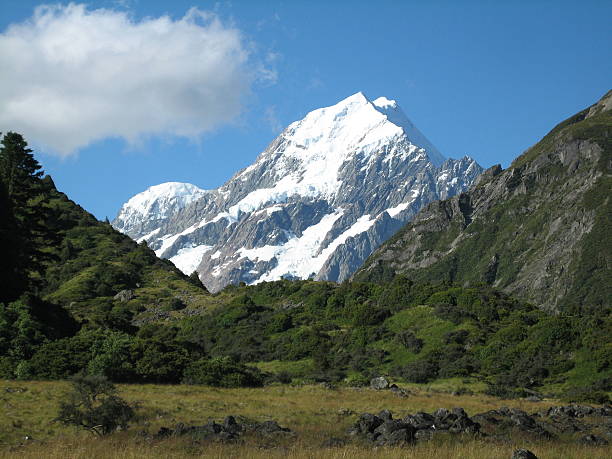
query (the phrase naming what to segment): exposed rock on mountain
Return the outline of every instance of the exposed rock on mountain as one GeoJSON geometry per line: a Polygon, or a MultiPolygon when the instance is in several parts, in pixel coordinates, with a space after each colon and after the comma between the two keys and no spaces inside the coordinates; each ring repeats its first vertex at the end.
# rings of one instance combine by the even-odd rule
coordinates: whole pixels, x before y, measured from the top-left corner
{"type": "Polygon", "coordinates": [[[506,171],[496,165],[481,175],[471,190],[447,200],[431,203],[418,214],[415,219],[377,250],[355,276],[360,280],[386,278],[396,273],[404,273],[414,280],[447,280],[461,284],[485,282],[551,310],[575,307],[594,307],[609,306],[612,295],[612,207],[610,192],[612,188],[612,91],[606,94],[599,102],[561,123],[538,143],[516,159],[506,171]]]}
{"type": "Polygon", "coordinates": [[[403,113],[396,103],[383,97],[370,101],[360,92],[332,106],[316,110],[286,128],[257,159],[255,163],[238,173],[219,189],[205,192],[185,183],[184,189],[195,188],[194,195],[184,194],[177,184],[162,184],[134,197],[123,206],[113,225],[136,240],[146,240],[158,255],[170,259],[187,274],[197,269],[204,284],[213,292],[238,281],[253,283],[291,277],[341,281],[348,278],[379,245],[392,235],[424,205],[436,199],[444,199],[468,188],[483,169],[468,156],[459,160],[445,159],[403,113]]]}

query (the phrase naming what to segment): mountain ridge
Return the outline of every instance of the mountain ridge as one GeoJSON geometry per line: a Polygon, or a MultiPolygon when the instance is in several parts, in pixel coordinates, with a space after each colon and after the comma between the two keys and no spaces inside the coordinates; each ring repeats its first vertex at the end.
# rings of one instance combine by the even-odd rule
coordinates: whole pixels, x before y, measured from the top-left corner
{"type": "Polygon", "coordinates": [[[292,123],[258,156],[254,163],[238,172],[222,186],[168,211],[163,218],[136,225],[124,225],[129,221],[137,221],[144,215],[130,216],[130,206],[125,204],[112,225],[137,240],[146,240],[158,255],[170,259],[186,273],[196,270],[211,292],[240,281],[252,283],[289,277],[342,281],[348,277],[378,245],[389,237],[425,203],[454,194],[465,189],[483,169],[468,156],[459,160],[445,159],[403,113],[396,102],[383,97],[371,101],[362,93],[357,93],[333,105],[313,110],[302,119],[292,123]]]}
{"type": "Polygon", "coordinates": [[[612,276],[610,253],[612,245],[610,216],[612,212],[609,192],[611,188],[612,124],[611,106],[612,92],[608,92],[598,102],[557,125],[539,142],[522,154],[503,172],[499,166],[488,169],[470,190],[448,200],[431,203],[420,212],[415,219],[373,253],[354,278],[363,280],[403,273],[419,280],[443,279],[461,284],[488,283],[518,297],[530,300],[544,308],[556,311],[583,306],[607,307],[612,293],[609,280],[612,276]]]}

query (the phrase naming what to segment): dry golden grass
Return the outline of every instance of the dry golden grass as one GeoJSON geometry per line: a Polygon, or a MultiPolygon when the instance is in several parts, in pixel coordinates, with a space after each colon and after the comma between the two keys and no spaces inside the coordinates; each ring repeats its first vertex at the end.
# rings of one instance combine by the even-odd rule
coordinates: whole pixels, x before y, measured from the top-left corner
{"type": "Polygon", "coordinates": [[[438,408],[463,407],[470,415],[505,405],[533,412],[556,403],[552,400],[538,403],[521,400],[502,400],[482,395],[455,395],[411,389],[414,393],[406,398],[400,398],[387,391],[345,389],[331,390],[318,386],[291,387],[276,386],[259,389],[221,389],[196,386],[120,385],[120,393],[127,400],[138,403],[141,418],[131,430],[100,439],[51,422],[56,412],[58,401],[69,388],[65,382],[23,382],[5,381],[0,383],[0,457],[49,458],[99,458],[106,457],[129,458],[227,457],[246,458],[378,458],[394,457],[413,458],[509,458],[516,448],[525,447],[533,451],[541,458],[612,458],[612,448],[594,448],[566,442],[531,442],[525,439],[513,439],[506,443],[469,439],[445,438],[407,448],[377,449],[352,443],[342,447],[324,447],[324,442],[332,437],[346,437],[346,431],[359,413],[389,409],[398,416],[422,410],[430,412],[438,408]],[[172,427],[177,423],[202,424],[211,419],[219,420],[230,414],[259,421],[273,419],[296,432],[295,436],[267,444],[263,439],[249,438],[239,444],[196,443],[185,438],[153,441],[134,434],[142,429],[154,434],[162,426],[172,427]],[[340,409],[353,411],[354,415],[341,415],[340,409]],[[24,388],[24,392],[6,392],[7,389],[24,388]],[[26,435],[33,437],[35,441],[23,441],[26,435]]]}

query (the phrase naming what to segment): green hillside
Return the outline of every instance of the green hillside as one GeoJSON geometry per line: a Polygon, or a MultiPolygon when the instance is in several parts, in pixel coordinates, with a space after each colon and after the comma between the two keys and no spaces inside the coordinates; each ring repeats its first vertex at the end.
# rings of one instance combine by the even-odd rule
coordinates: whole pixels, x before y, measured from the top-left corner
{"type": "Polygon", "coordinates": [[[509,169],[490,168],[470,191],[445,201],[433,203],[419,213],[416,218],[370,256],[355,278],[362,280],[379,281],[401,272],[411,279],[424,282],[445,280],[460,285],[488,284],[549,310],[571,312],[589,309],[609,311],[612,294],[612,163],[612,92],[608,92],[599,102],[561,123],[538,143],[516,159],[509,169]]]}

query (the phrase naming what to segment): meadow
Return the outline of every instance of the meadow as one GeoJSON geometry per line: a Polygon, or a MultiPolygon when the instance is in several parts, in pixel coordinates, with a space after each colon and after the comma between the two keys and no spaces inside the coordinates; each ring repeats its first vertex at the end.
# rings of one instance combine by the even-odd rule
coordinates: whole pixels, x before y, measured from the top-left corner
{"type": "Polygon", "coordinates": [[[441,436],[432,441],[401,448],[375,448],[347,435],[347,431],[361,413],[390,409],[396,417],[419,411],[431,412],[438,408],[462,407],[470,415],[505,406],[519,408],[531,413],[560,403],[554,399],[535,402],[522,399],[504,400],[481,394],[453,395],[451,384],[402,386],[409,391],[408,397],[399,397],[388,391],[375,391],[368,388],[328,388],[322,385],[289,386],[278,385],[249,389],[225,389],[200,386],[172,385],[119,385],[120,395],[138,407],[138,418],[127,431],[116,433],[103,438],[53,422],[59,401],[69,391],[69,383],[63,382],[0,381],[0,458],[86,458],[109,457],[132,458],[142,457],[163,458],[185,457],[296,458],[377,458],[394,457],[417,458],[510,458],[516,448],[528,448],[540,458],[608,458],[612,456],[612,448],[581,445],[568,436],[554,441],[540,441],[520,436],[500,439],[441,436]],[[164,439],[150,438],[163,426],[172,428],[179,422],[191,425],[200,425],[212,420],[220,421],[229,414],[239,418],[258,421],[275,420],[282,426],[290,428],[293,433],[276,440],[247,436],[236,443],[203,442],[199,443],[184,437],[164,439]],[[345,444],[332,446],[331,438],[348,440],[345,444]]]}

